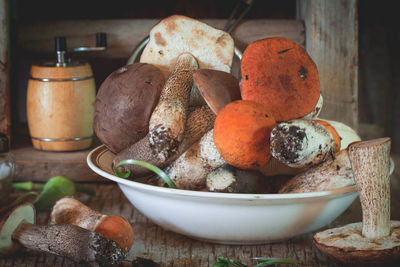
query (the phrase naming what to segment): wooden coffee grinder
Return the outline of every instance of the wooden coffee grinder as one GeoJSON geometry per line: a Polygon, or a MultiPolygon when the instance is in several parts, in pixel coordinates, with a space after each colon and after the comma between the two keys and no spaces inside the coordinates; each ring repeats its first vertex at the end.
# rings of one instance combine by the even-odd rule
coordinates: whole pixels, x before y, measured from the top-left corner
{"type": "MultiPolygon", "coordinates": [[[[56,37],[55,42],[57,57],[57,61],[45,62],[31,67],[28,83],[27,96],[27,114],[29,130],[33,146],[38,150],[55,151],[71,151],[87,149],[91,146],[93,138],[93,128],[94,106],[96,94],[95,83],[91,66],[86,62],[81,61],[65,60],[66,50],[66,41],[65,37],[56,37]]],[[[106,38],[104,33],[97,33],[97,47],[80,47],[72,51],[95,51],[104,50],[106,46],[106,38]]]]}

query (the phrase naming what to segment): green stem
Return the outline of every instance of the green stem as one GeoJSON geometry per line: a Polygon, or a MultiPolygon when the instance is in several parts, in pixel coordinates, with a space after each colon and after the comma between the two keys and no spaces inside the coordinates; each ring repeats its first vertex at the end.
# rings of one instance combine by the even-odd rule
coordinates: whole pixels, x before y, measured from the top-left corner
{"type": "Polygon", "coordinates": [[[119,172],[118,167],[119,167],[126,164],[137,165],[148,169],[152,171],[158,175],[162,179],[163,179],[166,184],[171,188],[176,188],[176,186],[174,183],[167,174],[156,166],[147,162],[138,160],[130,159],[126,160],[124,160],[119,162],[116,166],[115,168],[115,172],[119,177],[124,178],[128,178],[131,173],[128,169],[126,173],[119,172]]]}
{"type": "Polygon", "coordinates": [[[13,183],[12,186],[13,189],[22,190],[42,190],[44,186],[45,185],[41,183],[25,182],[16,182],[18,183],[13,183]]]}

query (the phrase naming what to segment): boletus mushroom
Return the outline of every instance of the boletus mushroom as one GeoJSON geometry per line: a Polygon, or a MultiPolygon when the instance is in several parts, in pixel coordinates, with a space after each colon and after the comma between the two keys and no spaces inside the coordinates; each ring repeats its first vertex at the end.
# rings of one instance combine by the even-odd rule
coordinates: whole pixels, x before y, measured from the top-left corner
{"type": "Polygon", "coordinates": [[[271,157],[270,148],[270,135],[271,131],[276,124],[275,120],[268,109],[263,105],[254,101],[246,100],[237,100],[228,104],[218,112],[214,125],[214,131],[213,136],[216,147],[223,158],[231,165],[238,168],[245,169],[258,170],[267,164],[271,157]]]}
{"type": "Polygon", "coordinates": [[[386,266],[400,261],[400,221],[390,221],[390,178],[389,174],[390,164],[390,152],[391,138],[380,138],[377,139],[350,144],[349,149],[349,157],[354,177],[362,208],[362,223],[354,223],[341,227],[322,231],[315,234],[313,238],[314,243],[319,249],[330,257],[344,264],[354,266],[386,266]]]}
{"type": "Polygon", "coordinates": [[[303,117],[314,112],[320,98],[320,84],[318,74],[317,66],[303,47],[296,43],[288,39],[280,37],[273,37],[255,41],[248,45],[243,54],[241,62],[241,83],[240,83],[242,99],[255,101],[268,107],[277,122],[286,121],[303,117]]]}
{"type": "Polygon", "coordinates": [[[239,100],[241,98],[240,93],[240,89],[239,82],[236,77],[229,73],[223,71],[208,69],[201,69],[194,71],[193,76],[194,82],[205,101],[215,114],[216,114],[227,104],[235,100],[239,100]]]}
{"type": "Polygon", "coordinates": [[[85,205],[81,202],[71,197],[65,197],[58,200],[53,206],[50,218],[52,224],[73,224],[91,231],[96,232],[109,239],[113,240],[122,248],[125,253],[129,252],[132,246],[134,238],[133,230],[131,224],[123,217],[115,215],[106,215],[92,209],[85,205]]]}
{"type": "Polygon", "coordinates": [[[34,224],[36,215],[33,205],[29,203],[22,203],[5,213],[0,220],[0,255],[8,256],[17,251],[21,246],[30,249],[42,252],[46,252],[57,255],[66,257],[76,262],[95,262],[101,265],[108,265],[115,264],[126,256],[117,243],[104,237],[99,234],[74,225],[67,224],[63,225],[40,226],[34,224]]]}

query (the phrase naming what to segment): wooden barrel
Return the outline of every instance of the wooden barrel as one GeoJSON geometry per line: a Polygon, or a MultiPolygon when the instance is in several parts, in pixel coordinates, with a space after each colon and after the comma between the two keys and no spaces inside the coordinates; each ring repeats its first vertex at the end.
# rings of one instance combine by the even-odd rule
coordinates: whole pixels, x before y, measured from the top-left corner
{"type": "Polygon", "coordinates": [[[39,150],[54,151],[72,151],[85,149],[90,147],[93,139],[93,128],[94,104],[96,95],[95,84],[91,68],[89,63],[79,62],[69,64],[65,67],[57,67],[55,63],[36,65],[31,66],[27,92],[27,114],[29,130],[31,138],[34,148],[39,150]]]}

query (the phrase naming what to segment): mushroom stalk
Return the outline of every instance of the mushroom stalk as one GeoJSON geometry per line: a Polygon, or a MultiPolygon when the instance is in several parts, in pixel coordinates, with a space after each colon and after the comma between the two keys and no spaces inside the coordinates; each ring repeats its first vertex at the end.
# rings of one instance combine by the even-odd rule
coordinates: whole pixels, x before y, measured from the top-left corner
{"type": "Polygon", "coordinates": [[[388,138],[381,138],[370,141],[355,143],[349,147],[349,156],[362,208],[362,234],[368,238],[377,238],[389,235],[391,227],[390,218],[390,178],[389,174],[390,166],[390,152],[391,140],[388,138]]]}
{"type": "Polygon", "coordinates": [[[198,68],[198,64],[195,58],[189,53],[182,53],[178,58],[173,71],[168,78],[162,90],[159,102],[151,116],[149,124],[149,140],[153,150],[160,158],[167,159],[171,154],[175,152],[183,138],[189,104],[189,99],[190,91],[193,85],[193,71],[198,68]]]}
{"type": "Polygon", "coordinates": [[[288,166],[295,168],[303,168],[318,164],[328,159],[330,155],[346,148],[350,143],[361,140],[355,131],[348,126],[339,122],[323,120],[312,120],[298,119],[280,123],[271,131],[271,152],[272,156],[288,166]]]}
{"type": "Polygon", "coordinates": [[[113,241],[107,239],[97,233],[72,225],[62,225],[40,226],[25,222],[22,222],[12,235],[12,239],[19,242],[23,246],[30,249],[40,251],[47,252],[61,256],[67,257],[77,262],[96,262],[102,264],[114,264],[116,263],[125,256],[120,247],[113,241]]]}

